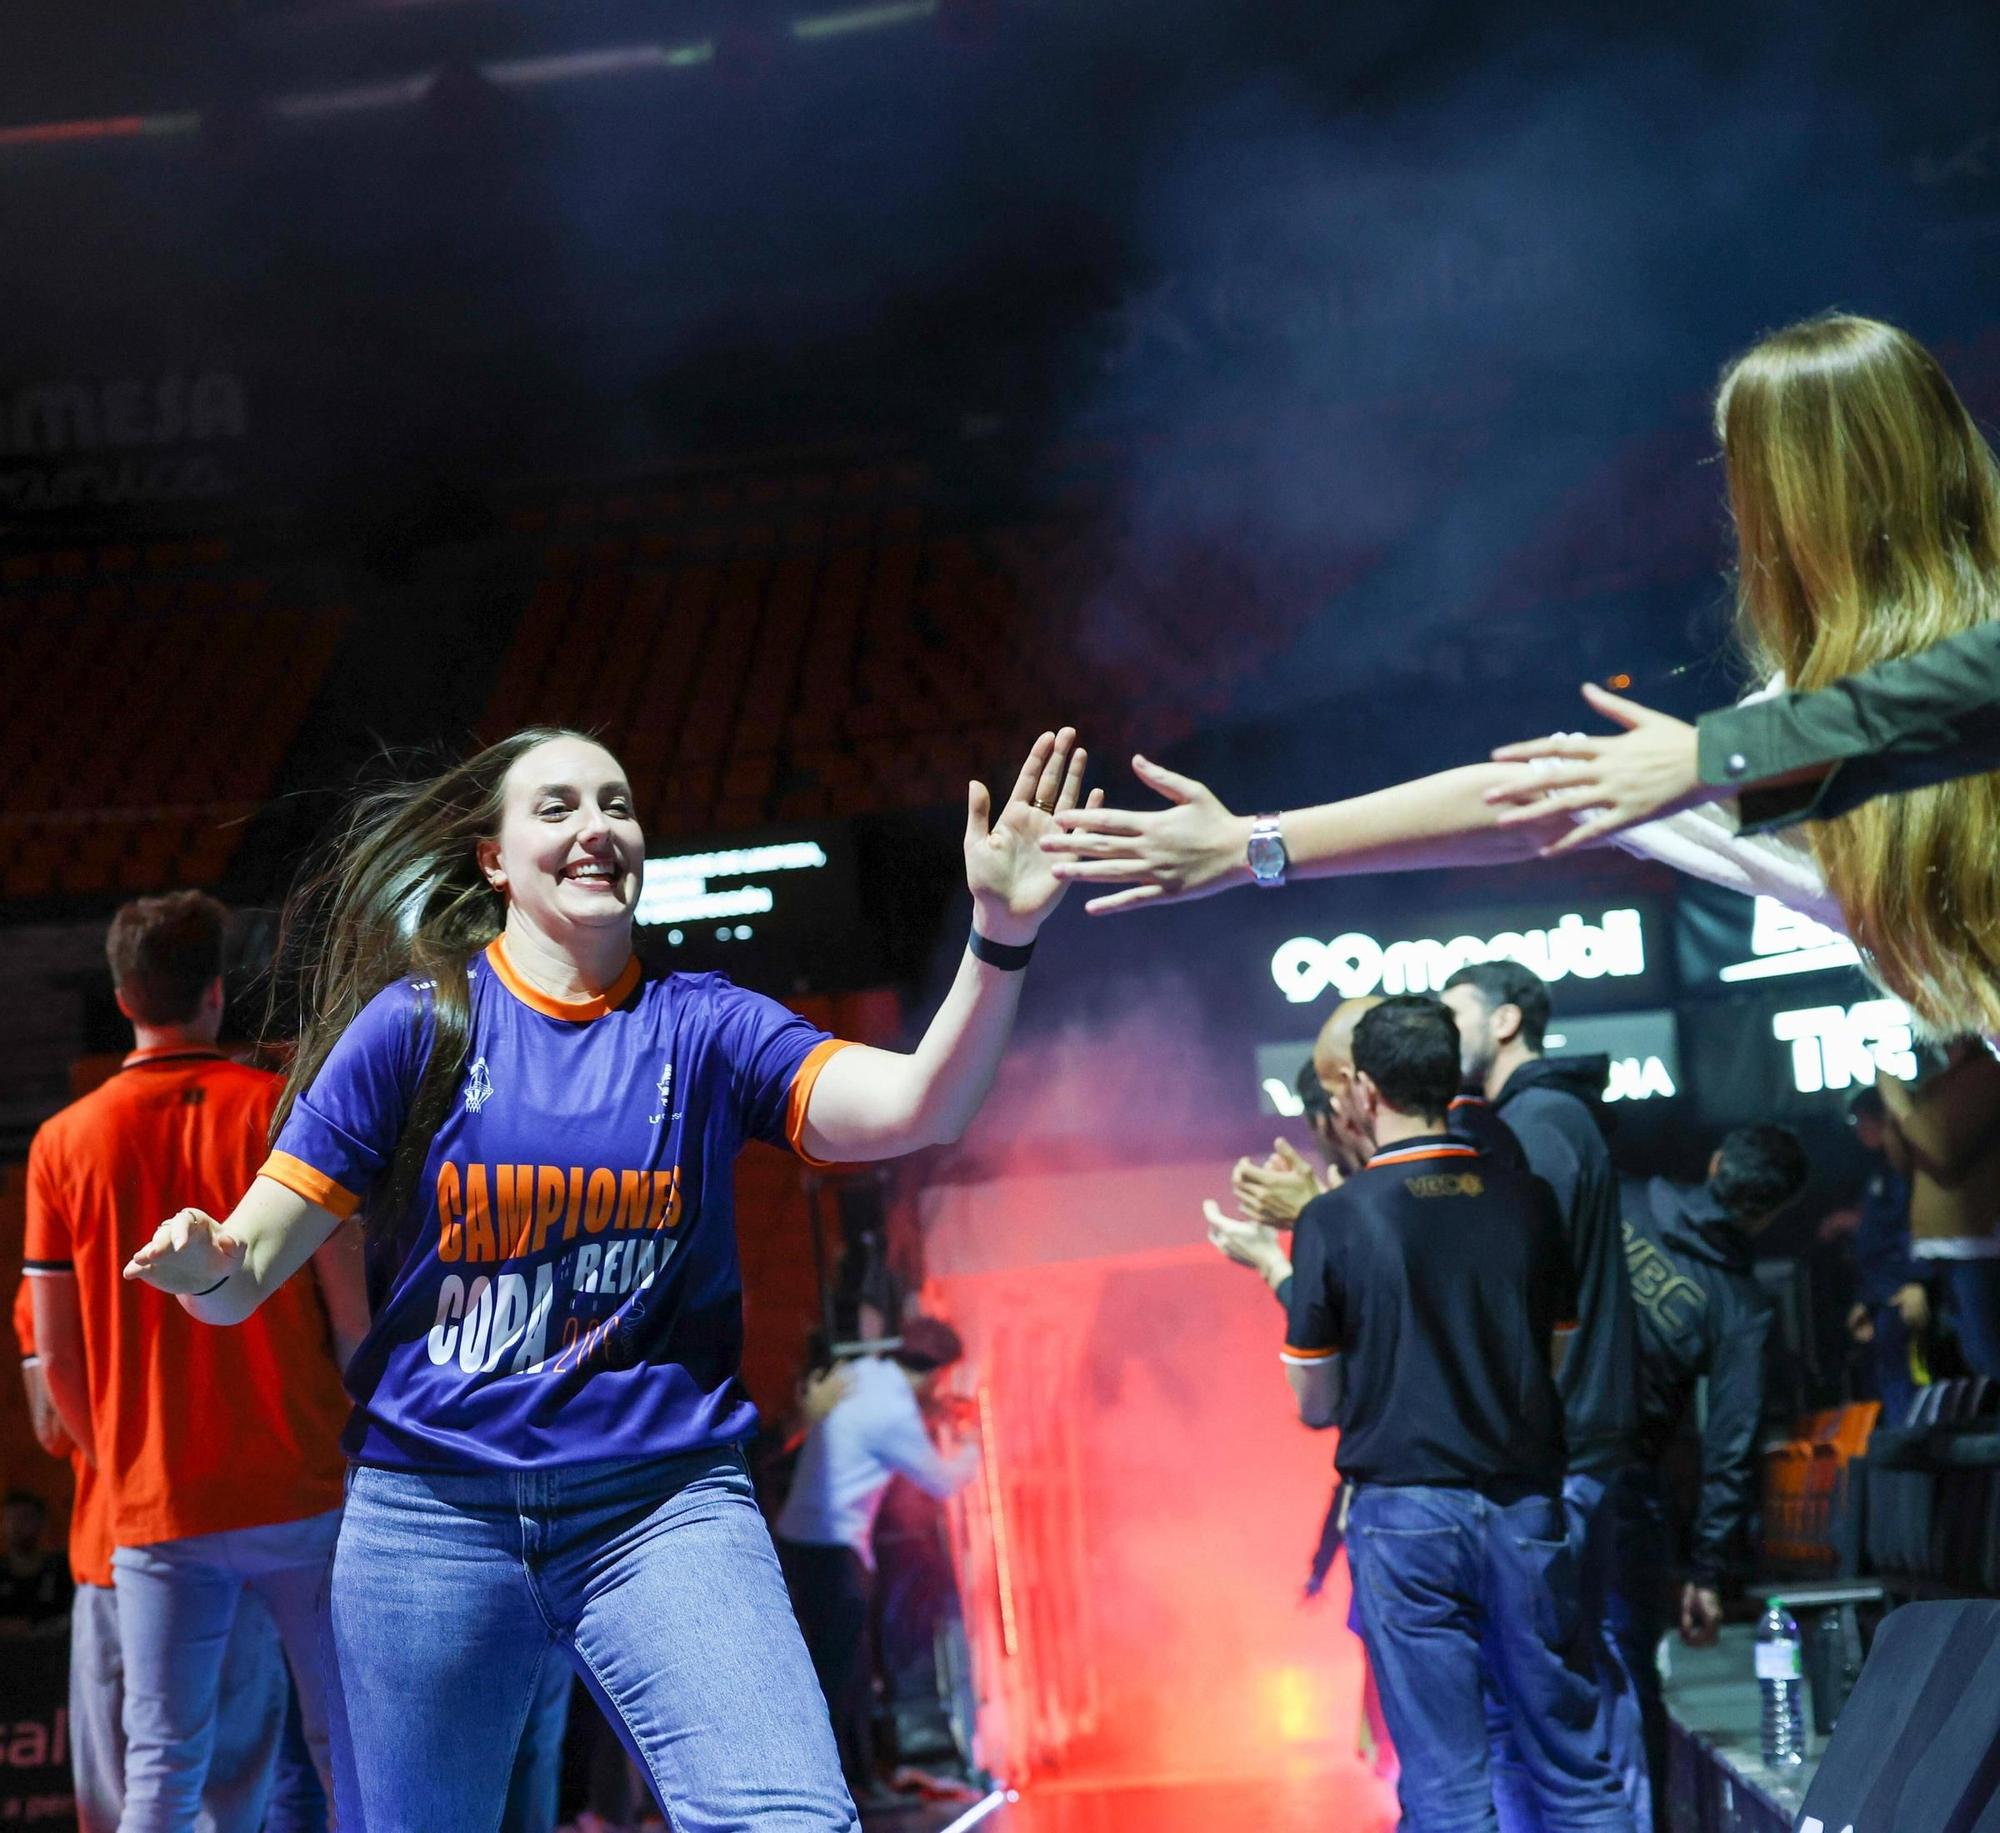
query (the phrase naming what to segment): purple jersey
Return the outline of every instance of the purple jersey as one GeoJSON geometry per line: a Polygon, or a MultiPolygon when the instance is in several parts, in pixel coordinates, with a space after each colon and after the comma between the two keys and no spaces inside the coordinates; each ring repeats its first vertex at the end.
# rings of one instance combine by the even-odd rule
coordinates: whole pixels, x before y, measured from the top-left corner
{"type": "MultiPolygon", "coordinates": [[[[778,1004],[711,974],[644,979],[636,957],[603,997],[571,1005],[523,983],[498,941],[470,964],[471,1036],[461,1087],[431,1144],[419,1189],[403,1215],[374,1217],[368,1256],[372,1325],[346,1376],[357,1406],[344,1443],[360,1462],[414,1469],[515,1469],[620,1457],[665,1455],[738,1441],[754,1429],[755,1412],[736,1378],[742,1341],[741,1280],[733,1213],[733,1164],[746,1138],[797,1145],[812,1081],[841,1043],[778,1004]]],[[[354,1214],[390,1161],[431,1048],[429,985],[403,980],[376,996],[343,1035],[287,1119],[264,1174],[344,1217],[354,1214]]]]}

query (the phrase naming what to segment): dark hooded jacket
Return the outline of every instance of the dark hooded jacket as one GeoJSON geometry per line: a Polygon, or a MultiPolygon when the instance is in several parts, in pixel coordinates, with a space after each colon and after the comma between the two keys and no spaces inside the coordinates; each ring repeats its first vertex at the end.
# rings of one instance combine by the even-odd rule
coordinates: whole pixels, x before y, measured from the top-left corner
{"type": "Polygon", "coordinates": [[[1737,1567],[1757,1482],[1757,1452],[1763,1411],[1765,1350],[1773,1315],[1769,1299],[1755,1279],[1750,1239],[1702,1185],[1680,1185],[1656,1177],[1628,1207],[1623,1233],[1639,1323],[1641,1354],[1641,1449],[1656,1460],[1676,1431],[1701,1376],[1708,1380],[1706,1416],[1702,1431],[1702,1488],[1691,1536],[1690,1577],[1716,1589],[1737,1567]]]}
{"type": "Polygon", "coordinates": [[[1619,1187],[1610,1156],[1602,1095],[1608,1076],[1608,1057],[1589,1056],[1532,1059],[1516,1069],[1496,1096],[1492,1109],[1517,1138],[1531,1170],[1553,1188],[1561,1211],[1577,1280],[1580,1319],[1558,1382],[1564,1408],[1570,1470],[1603,1477],[1637,1459],[1638,1355],[1635,1314],[1622,1243],[1619,1187]]]}

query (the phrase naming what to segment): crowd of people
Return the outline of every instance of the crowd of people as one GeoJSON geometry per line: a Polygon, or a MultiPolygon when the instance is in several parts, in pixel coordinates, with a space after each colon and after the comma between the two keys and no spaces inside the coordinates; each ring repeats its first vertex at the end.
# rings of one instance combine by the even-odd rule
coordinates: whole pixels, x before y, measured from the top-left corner
{"type": "MultiPolygon", "coordinates": [[[[72,1738],[82,1825],[130,1832],[315,1824],[446,1833],[546,1826],[573,1680],[679,1828],[853,1829],[868,1765],[856,1689],[874,1513],[892,1473],[944,1495],[968,1473],[925,1437],[920,1392],[958,1353],[948,1329],[921,1318],[822,1391],[773,1548],[741,1449],[755,1422],[736,1377],[743,1327],[731,1165],[753,1137],[820,1164],[884,1160],[957,1138],[978,1110],[1008,1042],[1035,938],[1072,881],[1096,885],[1096,913],[1317,875],[1516,860],[1609,838],[1710,880],[1770,894],[1841,925],[1954,1058],[1947,1073],[1856,1115],[1885,1153],[1868,1201],[1866,1329],[1890,1374],[1921,1378],[1930,1288],[1947,1291],[1969,1360],[2000,1360],[2000,1288],[1990,1234],[2000,898],[1982,843],[1994,830],[2000,478],[1974,425],[1929,354],[1890,326],[1830,316],[1768,337],[1726,373],[1717,408],[1758,701],[1692,726],[1597,695],[1624,735],[1536,739],[1478,764],[1323,807],[1244,819],[1199,782],[1135,759],[1166,809],[1105,809],[1072,729],[1043,733],[1002,803],[969,786],[964,853],[973,924],[954,982],[911,1051],[852,1045],[716,975],[648,975],[632,949],[644,840],[618,759],[578,733],[531,728],[431,777],[363,797],[288,907],[284,948],[303,973],[297,1040],[282,1078],[222,1054],[221,909],[197,893],[140,901],[112,924],[110,971],[134,1048],[110,1081],[45,1124],[30,1153],[23,1345],[40,1434],[73,1464],[72,1738]]],[[[1750,1275],[1751,1240],[1804,1181],[1798,1141],[1773,1126],[1730,1133],[1698,1184],[1620,1188],[1587,1073],[1545,1053],[1549,991],[1516,963],[1484,962],[1441,991],[1341,1006],[1302,1081],[1328,1163],[1286,1151],[1236,1168],[1237,1216],[1210,1205],[1210,1239],[1265,1277],[1285,1310],[1283,1362],[1303,1420],[1342,1428],[1327,1547],[1340,1539],[1410,1828],[1646,1827],[1661,1811],[1659,1636],[1712,1637],[1743,1546],[1768,1312],[1750,1275]],[[1707,1379],[1701,1490],[1676,1594],[1656,1454],[1707,1379]]]]}
{"type": "Polygon", "coordinates": [[[1652,1826],[1666,1770],[1658,1645],[1672,1618],[1692,1644],[1715,1639],[1727,1583],[1746,1574],[1771,1306],[1752,1274],[1751,1240],[1800,1193],[1808,1170],[1798,1137],[1775,1125],[1738,1129],[1720,1142],[1703,1183],[1624,1186],[1614,1172],[1603,1119],[1604,1058],[1548,1058],[1549,989],[1528,967],[1495,961],[1461,969],[1442,995],[1345,1000],[1325,1022],[1307,1070],[1328,1165],[1319,1177],[1284,1150],[1233,1169],[1238,1215],[1207,1205],[1209,1240],[1266,1280],[1287,1312],[1284,1358],[1306,1424],[1342,1426],[1335,1508],[1351,1560],[1354,1612],[1389,1738],[1422,1759],[1402,1764],[1405,1813],[1415,1827],[1535,1826],[1652,1826]],[[1684,1560],[1674,1540],[1661,1459],[1706,1380],[1699,1489],[1684,1560]]]}

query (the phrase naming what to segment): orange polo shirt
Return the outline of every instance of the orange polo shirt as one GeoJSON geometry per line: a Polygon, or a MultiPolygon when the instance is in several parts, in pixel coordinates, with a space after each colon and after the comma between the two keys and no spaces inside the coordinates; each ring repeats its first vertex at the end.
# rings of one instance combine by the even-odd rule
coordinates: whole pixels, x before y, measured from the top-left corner
{"type": "Polygon", "coordinates": [[[218,1328],[190,1318],[174,1297],[121,1275],[125,1262],[176,1210],[193,1206],[224,1219],[249,1187],[263,1159],[280,1080],[207,1049],[171,1047],[134,1053],[107,1083],[52,1117],[36,1134],[29,1155],[24,1272],[31,1278],[74,1279],[80,1308],[98,1476],[107,1490],[112,1544],[131,1546],[309,1517],[340,1505],[345,1467],[338,1441],[347,1413],[324,1308],[309,1269],[278,1288],[244,1324],[218,1328]]]}

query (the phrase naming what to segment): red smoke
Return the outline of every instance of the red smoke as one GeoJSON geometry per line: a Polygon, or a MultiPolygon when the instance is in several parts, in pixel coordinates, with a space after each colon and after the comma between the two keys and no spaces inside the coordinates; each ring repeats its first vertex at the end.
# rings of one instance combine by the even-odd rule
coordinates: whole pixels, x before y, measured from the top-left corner
{"type": "MultiPolygon", "coordinates": [[[[1278,1359],[1283,1317],[1260,1280],[1221,1261],[1200,1238],[1200,1198],[1221,1192],[1227,1167],[1207,1164],[1038,1176],[1016,1172],[983,1184],[935,1187],[925,1199],[929,1302],[961,1328],[970,1351],[960,1384],[976,1390],[985,1420],[986,1475],[960,1505],[962,1576],[975,1651],[985,1761],[1017,1785],[1233,1777],[1279,1778],[1322,1771],[1353,1756],[1359,1711],[1360,1661],[1347,1627],[1345,1565],[1313,1605],[1300,1596],[1330,1492],[1334,1437],[1297,1424],[1278,1359]]],[[[1371,1802],[1354,1826],[1381,1825],[1371,1802]]]]}

